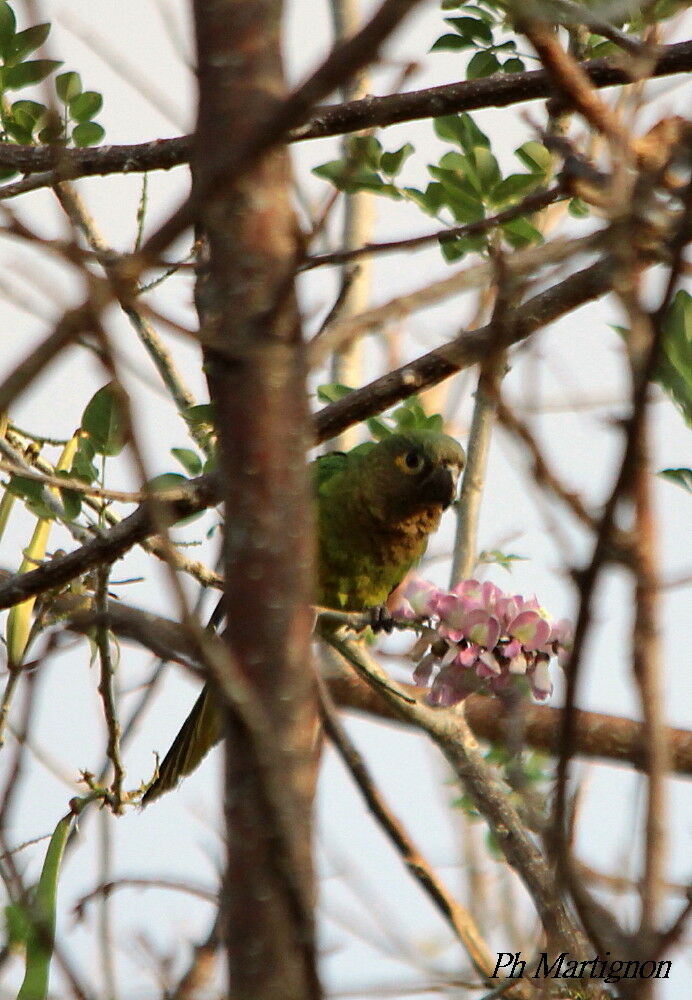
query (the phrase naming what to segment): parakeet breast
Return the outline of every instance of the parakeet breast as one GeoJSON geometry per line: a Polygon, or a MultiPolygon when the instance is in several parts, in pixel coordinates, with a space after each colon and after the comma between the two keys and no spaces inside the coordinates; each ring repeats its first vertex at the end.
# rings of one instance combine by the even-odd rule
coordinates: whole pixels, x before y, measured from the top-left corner
{"type": "Polygon", "coordinates": [[[373,521],[364,525],[353,522],[343,525],[344,533],[321,535],[318,556],[318,602],[323,605],[353,611],[360,611],[383,603],[407,573],[421,558],[426,548],[428,535],[436,529],[442,513],[441,506],[433,505],[395,524],[385,526],[373,521]],[[335,540],[340,534],[342,539],[340,543],[335,540]]]}

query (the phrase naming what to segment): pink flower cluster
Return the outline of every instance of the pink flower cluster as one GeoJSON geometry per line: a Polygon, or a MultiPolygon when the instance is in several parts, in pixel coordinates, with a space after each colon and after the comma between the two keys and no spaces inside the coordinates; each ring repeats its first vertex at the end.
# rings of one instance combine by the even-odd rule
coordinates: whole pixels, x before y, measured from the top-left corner
{"type": "Polygon", "coordinates": [[[568,657],[572,639],[571,623],[564,619],[553,623],[534,596],[527,599],[519,595],[507,595],[491,582],[463,581],[447,593],[417,576],[410,576],[395,593],[388,607],[394,616],[412,619],[430,619],[430,626],[425,628],[412,653],[413,658],[418,660],[413,680],[424,687],[430,685],[434,669],[438,668],[431,685],[429,700],[434,705],[452,705],[486,684],[495,694],[507,688],[516,676],[526,676],[535,699],[545,700],[553,690],[548,667],[551,657],[556,654],[560,665],[564,665],[568,657]]]}

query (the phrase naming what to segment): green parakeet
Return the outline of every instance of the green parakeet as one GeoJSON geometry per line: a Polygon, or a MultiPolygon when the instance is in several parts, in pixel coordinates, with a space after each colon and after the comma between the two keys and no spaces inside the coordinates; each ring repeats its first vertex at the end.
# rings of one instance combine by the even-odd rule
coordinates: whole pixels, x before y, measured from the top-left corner
{"type": "MultiPolygon", "coordinates": [[[[393,434],[376,443],[367,442],[346,453],[334,452],[318,457],[311,465],[317,524],[317,604],[347,611],[361,611],[383,604],[410,569],[422,558],[430,534],[437,529],[442,513],[454,498],[457,480],[466,458],[456,439],[432,430],[412,430],[393,434]]],[[[161,765],[158,777],[143,797],[144,805],[175,786],[182,777],[190,773],[222,735],[213,689],[206,684],[161,765]]]]}

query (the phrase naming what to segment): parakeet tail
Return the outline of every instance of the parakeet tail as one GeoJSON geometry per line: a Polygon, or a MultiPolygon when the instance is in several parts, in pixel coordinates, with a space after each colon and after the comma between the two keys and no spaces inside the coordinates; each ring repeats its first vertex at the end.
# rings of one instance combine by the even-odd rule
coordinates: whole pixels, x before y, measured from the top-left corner
{"type": "Polygon", "coordinates": [[[212,747],[218,742],[221,736],[219,714],[213,692],[206,684],[192,710],[182,726],[171,747],[160,765],[158,776],[142,798],[142,805],[147,805],[158,797],[174,788],[182,778],[193,771],[212,747]]]}

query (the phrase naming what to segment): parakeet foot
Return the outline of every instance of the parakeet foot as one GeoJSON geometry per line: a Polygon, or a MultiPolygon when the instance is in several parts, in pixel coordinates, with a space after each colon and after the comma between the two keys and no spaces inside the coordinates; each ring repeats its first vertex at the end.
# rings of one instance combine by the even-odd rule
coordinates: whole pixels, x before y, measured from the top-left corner
{"type": "Polygon", "coordinates": [[[383,631],[390,635],[394,628],[394,620],[388,608],[383,604],[372,606],[369,610],[371,620],[369,625],[375,633],[383,631]]]}

